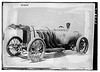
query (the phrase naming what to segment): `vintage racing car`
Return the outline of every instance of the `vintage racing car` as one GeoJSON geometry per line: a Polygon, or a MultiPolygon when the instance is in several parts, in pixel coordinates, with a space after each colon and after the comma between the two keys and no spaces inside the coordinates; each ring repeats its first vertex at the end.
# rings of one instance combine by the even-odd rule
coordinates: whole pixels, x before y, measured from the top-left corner
{"type": "Polygon", "coordinates": [[[38,61],[42,59],[44,56],[46,51],[47,52],[53,52],[58,51],[69,50],[76,51],[81,54],[85,54],[87,52],[89,44],[88,41],[88,39],[80,34],[78,31],[71,31],[66,28],[61,28],[61,25],[59,28],[55,29],[50,29],[47,27],[43,27],[27,26],[19,24],[19,25],[12,24],[7,27],[10,29],[16,30],[20,30],[23,32],[19,34],[22,34],[22,38],[17,35],[16,35],[9,39],[9,41],[7,43],[6,49],[9,55],[12,56],[24,56],[26,54],[31,61],[38,61]]]}

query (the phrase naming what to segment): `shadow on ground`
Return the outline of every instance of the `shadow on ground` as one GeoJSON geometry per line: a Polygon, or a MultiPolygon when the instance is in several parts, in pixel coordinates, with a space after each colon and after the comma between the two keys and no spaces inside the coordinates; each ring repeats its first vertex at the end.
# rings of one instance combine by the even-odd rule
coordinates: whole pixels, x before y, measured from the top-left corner
{"type": "Polygon", "coordinates": [[[68,55],[73,55],[77,54],[77,52],[69,50],[65,50],[67,51],[57,52],[49,53],[44,56],[45,59],[53,58],[57,58],[62,57],[68,55]]]}
{"type": "MultiPolygon", "coordinates": [[[[77,52],[69,50],[65,50],[67,51],[57,52],[55,52],[45,53],[44,59],[43,59],[39,61],[33,62],[29,62],[31,63],[35,63],[44,61],[48,59],[54,58],[58,58],[63,57],[69,55],[73,55],[77,54],[77,52]]],[[[29,60],[27,56],[23,56],[19,58],[25,59],[21,62],[28,61],[29,60]]]]}

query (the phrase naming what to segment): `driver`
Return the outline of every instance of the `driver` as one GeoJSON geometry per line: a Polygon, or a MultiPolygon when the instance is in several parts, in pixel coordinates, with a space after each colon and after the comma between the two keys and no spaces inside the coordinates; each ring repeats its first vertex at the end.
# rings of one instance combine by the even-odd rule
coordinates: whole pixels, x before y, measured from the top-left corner
{"type": "Polygon", "coordinates": [[[70,27],[70,23],[68,23],[70,22],[66,23],[67,31],[70,27]]]}

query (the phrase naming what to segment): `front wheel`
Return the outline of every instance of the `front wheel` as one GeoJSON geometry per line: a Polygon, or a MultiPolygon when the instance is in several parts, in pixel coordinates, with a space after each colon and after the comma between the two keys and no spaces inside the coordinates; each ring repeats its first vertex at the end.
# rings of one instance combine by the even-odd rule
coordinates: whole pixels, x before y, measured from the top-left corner
{"type": "Polygon", "coordinates": [[[78,38],[76,45],[76,51],[81,54],[86,54],[86,53],[88,49],[89,43],[88,44],[88,39],[85,37],[82,36],[78,38]]]}
{"type": "Polygon", "coordinates": [[[6,49],[9,55],[12,56],[16,56],[20,55],[20,52],[19,51],[21,47],[22,40],[18,37],[14,37],[10,39],[7,44],[6,49]]]}
{"type": "Polygon", "coordinates": [[[40,38],[36,38],[34,39],[29,43],[28,48],[28,58],[33,62],[34,62],[42,60],[43,56],[44,58],[45,50],[45,46],[46,48],[44,41],[40,38]]]}

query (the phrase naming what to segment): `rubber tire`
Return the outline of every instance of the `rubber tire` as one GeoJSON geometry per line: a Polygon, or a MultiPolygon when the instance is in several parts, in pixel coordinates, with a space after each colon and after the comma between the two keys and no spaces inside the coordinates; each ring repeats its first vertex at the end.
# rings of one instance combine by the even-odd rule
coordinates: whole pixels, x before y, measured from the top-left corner
{"type": "Polygon", "coordinates": [[[8,46],[11,40],[15,38],[19,40],[20,42],[21,43],[22,43],[22,39],[20,37],[14,36],[16,37],[12,37],[7,43],[6,49],[7,53],[11,56],[18,56],[20,54],[15,54],[15,55],[10,52],[7,46],[8,46]]]}
{"type": "Polygon", "coordinates": [[[82,36],[80,36],[77,41],[76,44],[76,51],[81,54],[86,54],[88,50],[89,45],[88,40],[86,37],[82,36]],[[80,52],[79,45],[80,41],[83,37],[84,38],[87,40],[87,45],[86,49],[82,52],[80,52]],[[84,51],[85,51],[85,52],[84,53],[84,51]]]}
{"type": "Polygon", "coordinates": [[[43,49],[42,55],[40,56],[39,60],[42,60],[45,54],[46,45],[43,39],[38,37],[36,38],[35,38],[31,41],[29,42],[27,50],[28,55],[28,59],[32,61],[32,62],[36,62],[31,58],[30,53],[31,44],[37,40],[41,40],[42,41],[44,45],[42,46],[44,46],[43,49]]]}

